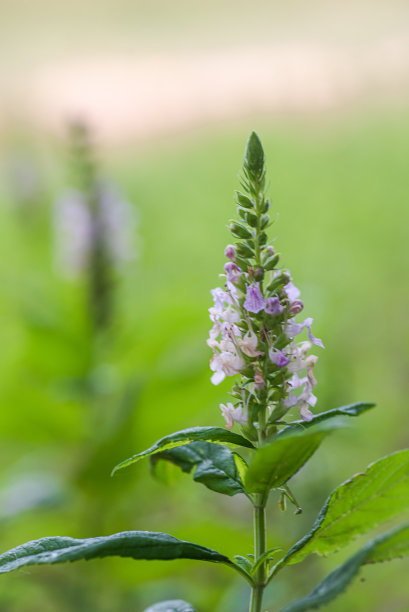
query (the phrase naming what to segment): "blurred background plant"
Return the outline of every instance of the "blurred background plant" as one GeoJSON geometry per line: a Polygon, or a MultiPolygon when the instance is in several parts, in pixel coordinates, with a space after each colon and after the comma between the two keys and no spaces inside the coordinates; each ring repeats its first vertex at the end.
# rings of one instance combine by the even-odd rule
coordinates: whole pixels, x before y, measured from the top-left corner
{"type": "MultiPolygon", "coordinates": [[[[29,539],[62,533],[80,538],[130,529],[160,530],[212,546],[229,555],[250,550],[247,505],[228,505],[190,482],[189,476],[166,474],[177,480],[172,489],[152,478],[143,464],[109,479],[113,465],[171,431],[194,425],[223,424],[217,405],[227,399],[228,382],[216,388],[209,383],[207,335],[209,291],[216,283],[229,233],[223,225],[234,209],[233,199],[244,141],[253,127],[261,135],[267,155],[278,248],[282,252],[303,295],[307,314],[315,313],[317,334],[328,347],[317,366],[317,412],[364,398],[379,405],[348,432],[331,440],[304,473],[305,483],[292,483],[303,510],[294,539],[309,527],[330,488],[381,455],[407,445],[406,400],[408,389],[408,230],[409,79],[408,6],[403,2],[349,3],[207,2],[119,1],[54,3],[39,0],[33,5],[3,0],[0,129],[1,166],[0,203],[1,352],[0,363],[1,490],[0,539],[2,551],[29,539]],[[67,144],[66,127],[74,116],[84,119],[73,128],[67,144]],[[313,485],[307,473],[319,474],[313,485]]],[[[240,612],[243,598],[234,576],[206,567],[178,563],[141,563],[118,559],[42,569],[1,577],[0,609],[15,612],[139,610],[161,598],[185,598],[204,612],[240,612]]],[[[404,563],[371,568],[331,610],[406,611],[409,601],[404,563]]],[[[285,571],[266,597],[266,604],[276,608],[310,589],[329,569],[318,557],[306,570],[300,565],[287,583],[285,571]]],[[[286,516],[275,513],[271,545],[287,544],[286,516]]],[[[350,553],[348,549],[332,559],[336,566],[350,553]]]]}

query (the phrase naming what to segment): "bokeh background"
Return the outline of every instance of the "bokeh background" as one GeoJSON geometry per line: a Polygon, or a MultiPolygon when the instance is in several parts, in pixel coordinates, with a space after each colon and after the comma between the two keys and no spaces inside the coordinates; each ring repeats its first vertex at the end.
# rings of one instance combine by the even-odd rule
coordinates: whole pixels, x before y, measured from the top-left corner
{"type": "MultiPolygon", "coordinates": [[[[409,444],[407,421],[408,372],[409,160],[409,4],[403,0],[323,2],[135,0],[97,1],[1,0],[0,201],[0,405],[0,549],[5,550],[24,541],[49,535],[94,536],[129,529],[162,530],[233,555],[251,552],[251,509],[244,499],[220,497],[183,475],[172,473],[173,485],[151,478],[147,462],[110,479],[112,465],[171,431],[193,425],[223,424],[217,405],[228,398],[229,382],[214,388],[209,381],[207,337],[210,289],[218,284],[229,236],[226,225],[234,211],[233,196],[247,135],[254,128],[264,141],[276,221],[276,246],[302,292],[307,315],[315,317],[315,332],[326,344],[317,367],[319,411],[360,400],[375,401],[378,407],[342,434],[332,437],[292,485],[305,511],[301,516],[280,512],[273,498],[269,512],[271,545],[289,546],[309,528],[331,488],[375,459],[409,444]],[[59,259],[65,238],[57,227],[58,204],[75,182],[67,124],[78,119],[88,124],[100,174],[114,183],[132,212],[128,227],[129,251],[111,278],[111,323],[96,331],[89,299],[89,273],[82,269],[68,276],[59,259]]],[[[140,611],[159,599],[184,598],[202,612],[245,612],[247,591],[228,569],[186,562],[134,562],[122,559],[109,559],[66,566],[33,568],[0,578],[0,610],[7,612],[140,611]]],[[[334,611],[408,612],[407,560],[365,569],[344,597],[327,608],[334,611]]],[[[355,549],[359,542],[328,559],[312,558],[281,574],[265,598],[271,611],[304,594],[355,549]]],[[[68,226],[68,248],[77,246],[68,226]]]]}

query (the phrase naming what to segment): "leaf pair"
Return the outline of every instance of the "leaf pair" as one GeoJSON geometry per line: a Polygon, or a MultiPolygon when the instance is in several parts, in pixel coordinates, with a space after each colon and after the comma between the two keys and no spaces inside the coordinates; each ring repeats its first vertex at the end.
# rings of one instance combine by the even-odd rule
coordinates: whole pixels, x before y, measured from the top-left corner
{"type": "MultiPolygon", "coordinates": [[[[151,460],[154,466],[161,460],[166,460],[178,466],[185,472],[193,472],[194,480],[202,483],[210,489],[230,496],[242,493],[249,497],[252,493],[266,493],[272,488],[280,487],[299,470],[317,449],[325,436],[334,429],[333,425],[321,424],[314,428],[303,431],[298,429],[288,430],[285,434],[277,436],[255,451],[249,466],[241,456],[222,445],[209,442],[189,442],[185,446],[171,447],[166,450],[155,450],[163,448],[162,440],[156,443],[154,453],[150,449],[151,460]]],[[[147,456],[148,451],[139,455],[137,460],[142,457],[147,456]]]]}
{"type": "Polygon", "coordinates": [[[255,493],[262,493],[281,486],[298,471],[317,449],[325,436],[333,429],[334,417],[345,416],[358,416],[375,405],[361,402],[325,412],[315,416],[311,422],[298,421],[286,427],[276,436],[256,451],[248,469],[244,458],[221,445],[236,446],[255,450],[251,442],[242,436],[219,427],[195,427],[171,434],[159,440],[150,448],[127,459],[116,466],[112,474],[137,462],[143,458],[150,457],[154,465],[161,459],[172,462],[186,472],[194,471],[194,480],[202,483],[212,490],[229,495],[255,493]]]}

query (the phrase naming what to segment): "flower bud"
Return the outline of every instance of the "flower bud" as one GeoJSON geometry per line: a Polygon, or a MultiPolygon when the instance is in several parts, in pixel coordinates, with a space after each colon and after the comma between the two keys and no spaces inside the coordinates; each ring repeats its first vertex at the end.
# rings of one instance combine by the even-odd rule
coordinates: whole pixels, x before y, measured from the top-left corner
{"type": "Polygon", "coordinates": [[[251,227],[256,228],[258,224],[258,217],[255,213],[247,211],[246,216],[246,218],[245,216],[247,222],[251,227]]]}
{"type": "Polygon", "coordinates": [[[248,197],[240,192],[236,192],[236,196],[238,204],[244,208],[248,208],[249,209],[254,208],[254,202],[248,197]]]}
{"type": "Polygon", "coordinates": [[[249,268],[248,261],[240,257],[236,256],[235,261],[235,263],[239,266],[242,271],[247,272],[249,268]]]}
{"type": "Polygon", "coordinates": [[[267,270],[272,270],[276,267],[278,263],[280,258],[278,254],[269,257],[263,264],[264,269],[267,270]]]}
{"type": "Polygon", "coordinates": [[[241,275],[241,271],[239,267],[233,262],[228,262],[224,265],[224,269],[226,273],[227,279],[230,282],[235,283],[239,280],[241,275]]]}
{"type": "Polygon", "coordinates": [[[264,388],[265,384],[265,382],[261,371],[257,370],[256,369],[254,376],[255,389],[260,390],[264,388]]]}
{"type": "Polygon", "coordinates": [[[258,239],[258,244],[262,247],[267,243],[268,239],[267,233],[263,232],[259,234],[258,239]]]}
{"type": "Polygon", "coordinates": [[[248,257],[252,257],[254,256],[254,252],[247,243],[239,243],[237,246],[237,252],[240,257],[244,258],[248,257]]]}
{"type": "Polygon", "coordinates": [[[293,301],[290,306],[290,313],[295,315],[299,313],[303,310],[304,306],[302,300],[297,299],[293,301]]]}
{"type": "Polygon", "coordinates": [[[247,143],[244,162],[251,179],[258,180],[262,177],[264,168],[264,151],[260,140],[257,134],[253,131],[250,136],[247,143]]]}
{"type": "Polygon", "coordinates": [[[263,268],[258,267],[254,269],[254,273],[253,274],[254,278],[256,281],[260,281],[263,280],[264,276],[264,272],[263,268]]]}
{"type": "Polygon", "coordinates": [[[260,222],[260,228],[261,230],[265,229],[268,225],[270,221],[270,216],[268,215],[262,215],[260,222]]]}
{"type": "Polygon", "coordinates": [[[268,291],[272,291],[277,288],[285,285],[289,283],[289,278],[287,274],[283,273],[281,273],[281,274],[274,278],[268,286],[267,289],[268,291]]]}
{"type": "Polygon", "coordinates": [[[232,222],[229,227],[230,230],[233,235],[239,238],[244,238],[244,239],[253,237],[251,232],[247,227],[242,224],[238,222],[232,222]]]}
{"type": "Polygon", "coordinates": [[[224,253],[225,257],[231,260],[234,260],[236,253],[235,249],[233,245],[227,245],[225,250],[224,253]]]}

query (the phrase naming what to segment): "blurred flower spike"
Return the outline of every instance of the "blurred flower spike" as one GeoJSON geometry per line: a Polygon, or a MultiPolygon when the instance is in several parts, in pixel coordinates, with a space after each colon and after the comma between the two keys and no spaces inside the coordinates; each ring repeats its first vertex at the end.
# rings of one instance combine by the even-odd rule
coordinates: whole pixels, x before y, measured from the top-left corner
{"type": "Polygon", "coordinates": [[[136,217],[135,212],[131,204],[122,198],[120,193],[111,182],[99,180],[95,185],[95,210],[90,206],[87,194],[79,190],[71,189],[55,202],[55,230],[56,252],[58,267],[67,277],[77,277],[87,270],[91,264],[91,259],[96,243],[100,242],[104,244],[104,249],[109,264],[119,270],[123,264],[135,258],[134,238],[136,226],[136,217]]]}
{"type": "Polygon", "coordinates": [[[135,258],[136,254],[134,244],[137,221],[135,211],[132,205],[124,199],[114,184],[101,178],[96,170],[87,127],[78,123],[71,126],[72,151],[78,189],[69,189],[56,201],[54,215],[54,228],[58,268],[68,277],[76,277],[89,270],[95,263],[95,254],[104,259],[104,264],[119,270],[126,262],[135,258]]]}
{"type": "Polygon", "coordinates": [[[322,341],[313,336],[311,329],[313,318],[307,318],[299,323],[294,319],[304,308],[299,289],[293,284],[290,272],[279,268],[280,257],[268,241],[266,230],[271,223],[268,213],[270,203],[265,196],[264,152],[258,136],[253,132],[247,144],[243,165],[242,185],[243,191],[236,194],[237,209],[239,220],[231,221],[229,228],[236,242],[226,247],[225,282],[224,287],[212,290],[214,305],[209,309],[212,326],[207,343],[214,353],[209,364],[213,373],[211,380],[216,386],[227,377],[241,375],[232,388],[233,403],[222,404],[221,408],[228,430],[236,422],[242,425],[245,432],[251,436],[260,425],[259,419],[268,419],[266,425],[272,429],[291,408],[298,407],[302,419],[309,421],[314,416],[309,408],[315,406],[316,398],[313,393],[316,382],[313,372],[317,357],[309,352],[313,345],[324,348],[322,341]],[[298,340],[305,330],[309,339],[298,340]]]}

